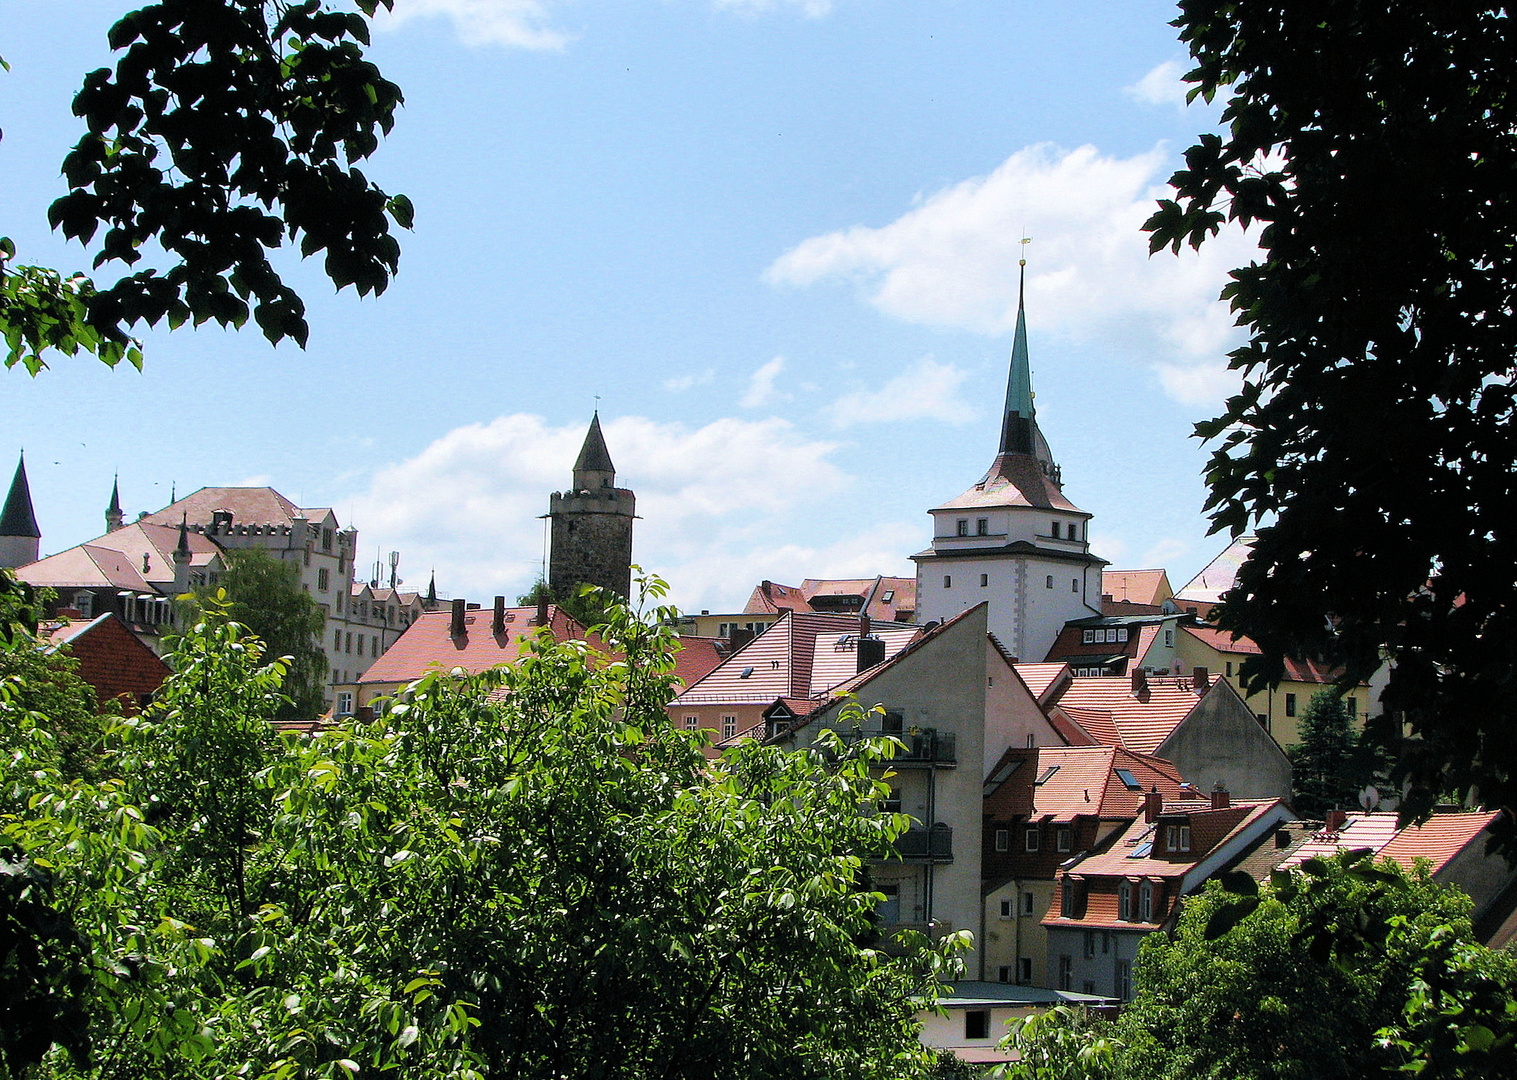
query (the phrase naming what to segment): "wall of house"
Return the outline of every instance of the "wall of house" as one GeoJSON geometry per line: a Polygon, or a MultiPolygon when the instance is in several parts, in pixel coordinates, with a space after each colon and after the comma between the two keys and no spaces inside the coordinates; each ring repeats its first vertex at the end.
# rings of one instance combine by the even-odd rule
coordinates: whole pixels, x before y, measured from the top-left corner
{"type": "Polygon", "coordinates": [[[984,902],[984,978],[990,981],[1020,982],[1037,987],[1051,987],[1047,970],[1047,933],[1041,922],[1047,912],[1054,893],[1054,881],[1050,879],[1013,879],[988,892],[984,902]],[[1026,960],[1031,975],[1021,978],[1022,960],[1026,960]],[[1025,909],[1024,893],[1032,896],[1031,911],[1025,909]],[[1001,915],[1003,903],[1010,903],[1010,915],[1001,915]]]}
{"type": "Polygon", "coordinates": [[[1027,1016],[1038,1010],[1025,1006],[997,1005],[989,1008],[990,1014],[987,1037],[973,1040],[966,1038],[966,1013],[969,1009],[959,1007],[945,1008],[942,1013],[924,1011],[918,1015],[920,1026],[920,1039],[923,1045],[938,1049],[989,1049],[1007,1034],[1006,1025],[1013,1019],[1027,1016]]]}
{"type": "Polygon", "coordinates": [[[986,654],[986,700],[983,772],[987,776],[1006,749],[1012,747],[1063,745],[1063,742],[1021,680],[999,651],[987,638],[985,642],[986,654]]]}
{"type": "Polygon", "coordinates": [[[1138,949],[1144,937],[1158,927],[1148,927],[1142,930],[1112,929],[1081,929],[1054,927],[1047,929],[1047,968],[1053,989],[1058,987],[1061,956],[1069,958],[1071,971],[1070,990],[1079,993],[1090,993],[1118,997],[1117,965],[1125,961],[1130,974],[1135,968],[1138,949]]]}
{"type": "Polygon", "coordinates": [[[1208,792],[1218,781],[1237,799],[1291,798],[1291,764],[1280,747],[1258,723],[1252,713],[1228,684],[1217,680],[1175,731],[1154,751],[1155,755],[1172,762],[1183,777],[1208,792]]]}

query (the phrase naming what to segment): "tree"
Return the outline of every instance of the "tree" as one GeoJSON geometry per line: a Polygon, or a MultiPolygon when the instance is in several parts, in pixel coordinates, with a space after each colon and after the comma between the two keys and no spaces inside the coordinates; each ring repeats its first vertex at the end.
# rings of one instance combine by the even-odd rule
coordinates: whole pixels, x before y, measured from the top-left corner
{"type": "Polygon", "coordinates": [[[582,585],[576,589],[573,595],[558,599],[549,585],[543,578],[539,576],[528,593],[518,596],[517,603],[523,606],[534,606],[541,602],[554,603],[585,627],[593,627],[603,622],[609,610],[616,602],[615,595],[591,585],[582,585]]]}
{"type": "Polygon", "coordinates": [[[622,661],[540,634],[515,666],[467,678],[436,672],[412,684],[366,725],[302,739],[270,735],[281,665],[266,663],[262,645],[213,606],[184,632],[158,702],[118,726],[112,780],[66,782],[25,758],[0,760],[0,783],[28,791],[29,812],[0,819],[0,838],[50,875],[52,907],[84,936],[89,954],[87,1066],[54,1049],[42,1063],[50,1077],[172,1076],[300,1080],[375,1072],[422,1078],[544,1077],[710,1078],[925,1075],[932,1059],[917,1041],[913,1016],[950,968],[919,936],[897,957],[863,946],[879,896],[863,889],[865,861],[886,855],[907,822],[900,814],[864,813],[888,793],[871,775],[894,745],[885,739],[792,754],[752,744],[708,762],[701,737],[668,723],[676,644],[666,612],[608,611],[605,634],[622,661]]]}
{"type": "Polygon", "coordinates": [[[11,645],[0,644],[0,709],[0,726],[14,730],[16,715],[30,712],[41,719],[51,741],[55,762],[65,778],[92,774],[111,717],[101,714],[97,692],[78,673],[78,662],[65,653],[44,651],[41,642],[23,636],[11,645]]]}
{"type": "MultiPolygon", "coordinates": [[[[1196,428],[1201,437],[1218,440],[1207,471],[1213,527],[1259,537],[1220,613],[1221,626],[1256,640],[1265,654],[1243,666],[1251,690],[1280,678],[1284,656],[1315,657],[1342,668],[1344,686],[1363,680],[1386,658],[1392,666],[1376,730],[1394,750],[1404,816],[1423,817],[1441,795],[1476,793],[1486,805],[1514,806],[1513,680],[1517,672],[1517,607],[1510,567],[1517,561],[1517,489],[1510,483],[1516,445],[1517,202],[1511,198],[1517,159],[1517,29],[1501,4],[1327,1],[1311,5],[1233,0],[1183,0],[1177,23],[1195,61],[1192,96],[1228,95],[1222,134],[1203,134],[1171,181],[1176,191],[1149,220],[1152,248],[1198,246],[1226,223],[1259,226],[1260,260],[1234,271],[1223,293],[1251,340],[1230,355],[1245,382],[1221,416],[1196,428]]],[[[1508,814],[1501,842],[1517,854],[1508,814]]]]}
{"type": "Polygon", "coordinates": [[[22,364],[34,375],[45,366],[45,350],[92,353],[113,366],[124,358],[140,368],[141,354],[128,329],[140,323],[243,325],[250,314],[273,344],[288,336],[304,347],[309,331],[302,301],[273,268],[268,251],[298,242],[302,258],[325,251],[324,270],[339,290],[352,284],[361,295],[383,292],[398,265],[399,247],[388,224],[410,228],[413,208],[404,196],[387,196],[357,168],[391,128],[402,94],[362,56],[369,39],[367,17],[394,0],[354,0],[358,12],[336,11],[320,0],[162,0],[128,13],[109,32],[110,47],[123,54],[115,66],[89,73],[73,107],[89,129],[62,164],[70,190],[48,211],[51,225],[88,246],[103,228],[92,265],[149,263],[100,289],[87,276],[14,263],[14,244],[0,236],[0,327],[8,348],[6,367],[22,364]]]}
{"type": "Polygon", "coordinates": [[[1314,694],[1299,725],[1300,743],[1287,749],[1293,768],[1293,808],[1305,817],[1320,819],[1331,809],[1347,809],[1356,805],[1364,788],[1381,780],[1379,773],[1383,765],[1375,742],[1355,733],[1353,722],[1337,690],[1325,689],[1314,694]]]}
{"type": "Polygon", "coordinates": [[[321,714],[326,706],[324,679],[328,665],[319,643],[325,631],[325,614],[300,583],[298,566],[275,558],[261,547],[227,551],[225,569],[216,585],[198,589],[180,617],[189,623],[204,617],[208,604],[225,603],[227,617],[247,627],[262,642],[272,656],[286,658],[282,689],[286,700],[276,711],[277,719],[310,718],[321,714]]]}

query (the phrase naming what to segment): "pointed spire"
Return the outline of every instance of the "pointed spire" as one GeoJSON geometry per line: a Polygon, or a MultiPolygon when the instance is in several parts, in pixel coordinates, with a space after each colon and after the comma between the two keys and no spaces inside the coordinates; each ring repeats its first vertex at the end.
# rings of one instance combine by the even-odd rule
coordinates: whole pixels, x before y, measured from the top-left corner
{"type": "Polygon", "coordinates": [[[594,490],[604,488],[615,488],[615,469],[608,452],[599,422],[597,410],[593,415],[589,429],[573,469],[573,486],[575,490],[594,490]]]}
{"type": "Polygon", "coordinates": [[[435,606],[437,602],[437,594],[435,578],[435,569],[432,569],[431,576],[425,599],[425,604],[429,606],[435,606]]]}
{"type": "Polygon", "coordinates": [[[1033,396],[1032,392],[1024,304],[1025,268],[1026,258],[1020,260],[1018,307],[999,453],[1035,454],[1033,396]]]}
{"type": "Polygon", "coordinates": [[[179,532],[178,543],[175,550],[174,555],[176,561],[182,558],[188,560],[192,555],[187,537],[187,513],[183,513],[179,532]]]}
{"type": "Polygon", "coordinates": [[[104,516],[107,532],[112,532],[122,527],[124,520],[124,516],[121,506],[119,494],[119,473],[113,476],[113,486],[110,501],[104,516]]]}
{"type": "Polygon", "coordinates": [[[40,531],[35,517],[22,451],[3,510],[0,514],[0,536],[40,539],[40,531]]]}

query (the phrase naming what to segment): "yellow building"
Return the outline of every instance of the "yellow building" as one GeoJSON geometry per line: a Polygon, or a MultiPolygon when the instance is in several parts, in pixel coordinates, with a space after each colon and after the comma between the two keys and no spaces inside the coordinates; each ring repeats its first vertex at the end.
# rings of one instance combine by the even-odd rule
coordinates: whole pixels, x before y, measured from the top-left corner
{"type": "MultiPolygon", "coordinates": [[[[1284,679],[1272,689],[1245,696],[1245,701],[1261,723],[1283,748],[1299,743],[1298,725],[1314,694],[1333,685],[1335,674],[1309,661],[1286,660],[1284,679]]],[[[1243,695],[1243,690],[1239,676],[1242,664],[1248,657],[1261,654],[1259,647],[1248,638],[1235,638],[1228,632],[1204,625],[1182,626],[1175,642],[1175,663],[1180,675],[1201,667],[1226,679],[1243,695]]],[[[1362,727],[1372,701],[1370,687],[1362,683],[1343,694],[1344,706],[1357,725],[1362,727]]]]}

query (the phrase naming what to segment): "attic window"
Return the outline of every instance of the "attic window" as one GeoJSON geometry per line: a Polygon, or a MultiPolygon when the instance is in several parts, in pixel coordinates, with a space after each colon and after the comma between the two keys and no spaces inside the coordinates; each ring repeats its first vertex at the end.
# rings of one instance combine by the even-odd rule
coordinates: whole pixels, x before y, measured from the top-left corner
{"type": "Polygon", "coordinates": [[[1094,643],[1094,641],[1096,630],[1088,628],[1083,630],[1082,635],[1082,643],[1094,643]]]}
{"type": "Polygon", "coordinates": [[[893,601],[894,597],[894,590],[886,590],[881,597],[882,602],[889,603],[893,601]]]}
{"type": "Polygon", "coordinates": [[[992,794],[1022,765],[1022,759],[1013,759],[995,771],[983,786],[982,797],[987,797],[992,794]]]}
{"type": "Polygon", "coordinates": [[[1128,790],[1142,790],[1142,786],[1136,779],[1134,775],[1129,769],[1119,768],[1115,770],[1115,773],[1128,790]]]}
{"type": "Polygon", "coordinates": [[[745,679],[749,678],[753,674],[754,668],[751,666],[746,666],[741,672],[739,677],[745,679]]]}
{"type": "Polygon", "coordinates": [[[1035,782],[1036,785],[1044,785],[1049,779],[1053,777],[1060,767],[1059,765],[1051,765],[1045,769],[1035,782]]]}

